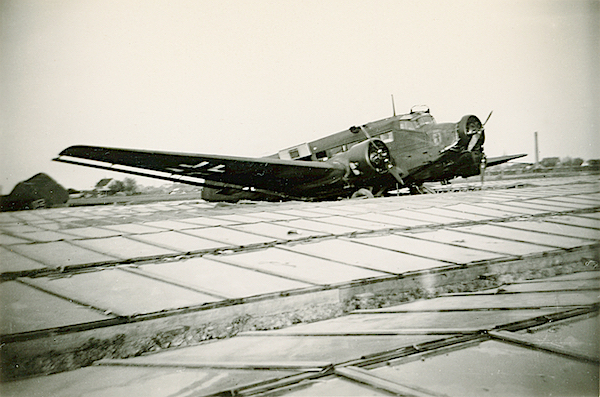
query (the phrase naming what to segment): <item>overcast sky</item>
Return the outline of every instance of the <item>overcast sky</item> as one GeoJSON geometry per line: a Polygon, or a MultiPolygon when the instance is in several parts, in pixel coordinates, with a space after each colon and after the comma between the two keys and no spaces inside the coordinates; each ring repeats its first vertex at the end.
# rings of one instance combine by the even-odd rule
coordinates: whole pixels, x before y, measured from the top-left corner
{"type": "MultiPolygon", "coordinates": [[[[414,104],[427,104],[438,122],[457,121],[465,114],[477,114],[482,120],[493,110],[493,115],[486,127],[486,151],[489,156],[527,152],[526,161],[534,161],[533,131],[539,131],[541,156],[600,158],[600,1],[573,0],[455,1],[371,0],[172,0],[69,0],[0,0],[0,162],[2,193],[7,195],[16,183],[44,171],[66,187],[90,188],[101,178],[127,176],[50,161],[63,149],[74,144],[249,156],[260,156],[354,126],[392,115],[390,95],[394,94],[397,112],[407,112],[414,104]]],[[[138,183],[151,184],[152,180],[139,178],[138,183]]]]}

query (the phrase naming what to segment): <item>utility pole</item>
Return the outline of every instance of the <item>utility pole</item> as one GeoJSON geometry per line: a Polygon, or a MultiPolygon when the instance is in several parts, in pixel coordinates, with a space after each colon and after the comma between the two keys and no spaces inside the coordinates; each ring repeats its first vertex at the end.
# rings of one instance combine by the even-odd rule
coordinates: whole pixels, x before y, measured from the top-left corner
{"type": "Polygon", "coordinates": [[[534,132],[535,154],[535,167],[536,169],[539,165],[539,157],[538,138],[538,131],[534,132]]]}

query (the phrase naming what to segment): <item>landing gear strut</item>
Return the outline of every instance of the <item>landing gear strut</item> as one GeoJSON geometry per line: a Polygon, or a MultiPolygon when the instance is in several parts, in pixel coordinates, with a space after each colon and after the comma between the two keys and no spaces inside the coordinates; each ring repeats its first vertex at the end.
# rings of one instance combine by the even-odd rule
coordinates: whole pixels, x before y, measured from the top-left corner
{"type": "Polygon", "coordinates": [[[427,187],[422,184],[418,185],[410,185],[409,187],[409,191],[411,195],[424,194],[435,194],[435,191],[427,187]]]}

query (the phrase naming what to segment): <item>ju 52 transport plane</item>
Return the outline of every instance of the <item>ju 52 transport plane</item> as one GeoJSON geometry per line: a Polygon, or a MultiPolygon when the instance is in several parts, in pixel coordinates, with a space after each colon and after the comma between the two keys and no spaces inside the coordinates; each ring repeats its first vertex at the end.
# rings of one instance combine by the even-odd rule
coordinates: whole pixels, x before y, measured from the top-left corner
{"type": "Polygon", "coordinates": [[[282,150],[271,156],[256,158],[124,149],[89,146],[73,146],[64,150],[53,160],[69,163],[201,186],[203,198],[208,201],[269,200],[322,200],[356,196],[385,196],[401,188],[409,188],[411,193],[423,193],[423,183],[439,181],[445,183],[454,178],[483,174],[486,166],[494,166],[526,155],[524,154],[487,158],[483,149],[485,124],[475,115],[465,115],[458,123],[436,123],[427,107],[414,107],[409,114],[398,115],[345,130],[312,142],[304,143],[282,150]]]}

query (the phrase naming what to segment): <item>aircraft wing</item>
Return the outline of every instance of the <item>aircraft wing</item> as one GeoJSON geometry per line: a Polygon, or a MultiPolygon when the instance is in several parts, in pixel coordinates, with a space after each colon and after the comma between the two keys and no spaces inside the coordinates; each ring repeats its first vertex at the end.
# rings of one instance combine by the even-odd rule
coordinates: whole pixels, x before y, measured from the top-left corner
{"type": "Polygon", "coordinates": [[[509,161],[515,159],[527,156],[527,154],[519,154],[515,155],[509,155],[501,156],[497,157],[487,158],[486,165],[488,167],[498,165],[509,161]]]}
{"type": "Polygon", "coordinates": [[[333,183],[341,179],[345,172],[342,168],[332,164],[323,162],[284,160],[272,158],[251,158],[197,154],[192,154],[86,146],[73,146],[64,150],[53,160],[58,161],[167,180],[212,187],[253,188],[285,194],[294,191],[303,185],[310,187],[320,184],[333,183]],[[86,161],[74,160],[70,158],[82,159],[86,161]]]}

